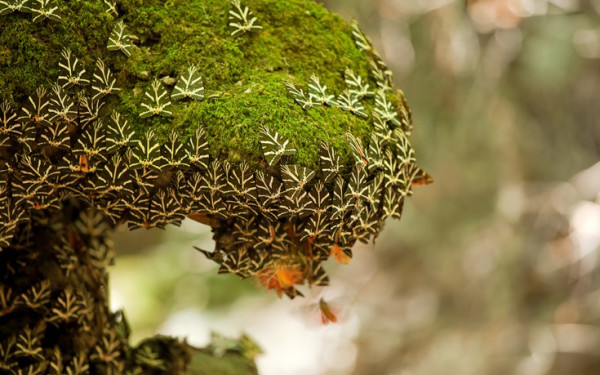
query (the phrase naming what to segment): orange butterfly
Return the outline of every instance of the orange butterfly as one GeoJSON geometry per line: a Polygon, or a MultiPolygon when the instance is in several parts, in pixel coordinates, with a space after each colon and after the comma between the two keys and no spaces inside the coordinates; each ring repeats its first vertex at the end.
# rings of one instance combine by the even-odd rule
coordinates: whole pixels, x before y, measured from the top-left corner
{"type": "Polygon", "coordinates": [[[90,172],[89,162],[87,156],[85,155],[80,155],[79,160],[79,171],[86,173],[90,172]]]}
{"type": "Polygon", "coordinates": [[[294,285],[302,282],[304,278],[299,266],[295,265],[281,264],[271,266],[267,267],[256,274],[256,276],[260,283],[266,288],[275,290],[276,294],[281,298],[283,293],[290,292],[294,285]]]}
{"type": "Polygon", "coordinates": [[[367,156],[363,149],[363,146],[360,140],[360,139],[355,138],[352,134],[348,133],[347,132],[347,136],[349,140],[349,143],[354,153],[356,159],[360,161],[361,162],[363,166],[367,166],[369,163],[368,157],[367,156]]]}
{"type": "Polygon", "coordinates": [[[338,322],[338,319],[331,306],[322,298],[320,298],[319,303],[319,308],[321,315],[321,322],[325,325],[330,323],[334,323],[338,322]]]}
{"type": "Polygon", "coordinates": [[[340,246],[336,243],[334,243],[331,248],[330,256],[334,256],[335,260],[342,264],[349,264],[352,258],[342,250],[340,246]]]}
{"type": "Polygon", "coordinates": [[[414,187],[422,186],[430,184],[434,182],[433,178],[426,172],[422,169],[420,167],[416,167],[415,171],[412,173],[411,182],[411,186],[414,187]]]}

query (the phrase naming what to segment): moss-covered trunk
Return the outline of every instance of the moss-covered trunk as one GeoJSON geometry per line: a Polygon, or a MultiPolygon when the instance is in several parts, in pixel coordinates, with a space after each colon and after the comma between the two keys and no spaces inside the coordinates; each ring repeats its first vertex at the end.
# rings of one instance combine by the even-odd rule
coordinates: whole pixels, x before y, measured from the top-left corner
{"type": "Polygon", "coordinates": [[[21,224],[11,246],[0,252],[0,374],[169,374],[204,373],[227,362],[227,368],[238,369],[232,373],[255,373],[252,362],[235,355],[199,362],[198,358],[209,358],[211,353],[199,351],[178,340],[158,336],[144,341],[135,348],[130,347],[128,341],[128,327],[122,312],[110,312],[107,268],[113,261],[112,243],[109,236],[111,229],[99,212],[82,207],[76,200],[68,200],[59,212],[49,215],[37,213],[25,224],[21,224]],[[187,372],[187,368],[193,356],[196,370],[187,372]]]}
{"type": "Polygon", "coordinates": [[[124,373],[125,360],[128,356],[127,345],[127,332],[123,332],[124,322],[109,312],[106,267],[112,260],[112,249],[108,234],[109,228],[92,212],[81,209],[69,201],[61,212],[48,216],[40,214],[34,216],[31,221],[20,226],[12,246],[3,250],[0,256],[0,289],[2,296],[0,314],[0,335],[3,339],[2,348],[2,369],[10,370],[34,368],[39,369],[37,373],[67,373],[66,367],[70,366],[74,373],[83,373],[87,366],[92,373],[124,373]]]}

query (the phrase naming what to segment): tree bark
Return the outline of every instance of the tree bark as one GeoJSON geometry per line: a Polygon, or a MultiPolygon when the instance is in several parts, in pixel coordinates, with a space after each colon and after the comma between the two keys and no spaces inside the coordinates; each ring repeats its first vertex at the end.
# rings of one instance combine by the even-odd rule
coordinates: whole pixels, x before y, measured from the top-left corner
{"type": "Polygon", "coordinates": [[[112,229],[100,212],[85,207],[75,199],[66,201],[61,210],[53,213],[35,212],[27,223],[21,224],[10,246],[0,253],[0,373],[21,374],[185,374],[218,373],[228,373],[217,369],[233,369],[237,374],[255,373],[256,369],[252,361],[245,358],[241,352],[231,350],[220,359],[208,350],[200,351],[179,340],[160,336],[147,339],[134,348],[128,344],[129,330],[123,312],[110,312],[107,267],[113,263],[114,255],[110,234],[112,229]],[[193,370],[186,370],[195,356],[193,370]],[[211,356],[211,361],[200,360],[211,356]]]}

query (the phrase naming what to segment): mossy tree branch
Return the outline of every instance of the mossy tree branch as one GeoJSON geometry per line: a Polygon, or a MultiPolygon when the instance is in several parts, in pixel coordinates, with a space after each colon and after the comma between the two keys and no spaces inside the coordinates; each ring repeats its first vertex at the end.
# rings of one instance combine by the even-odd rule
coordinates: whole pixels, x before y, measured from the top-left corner
{"type": "Polygon", "coordinates": [[[329,282],[321,263],[331,257],[346,264],[356,241],[367,242],[380,231],[386,218],[400,217],[404,200],[415,186],[430,182],[430,178],[418,165],[408,138],[412,129],[410,111],[401,91],[393,92],[391,73],[360,29],[312,2],[303,0],[191,1],[101,1],[33,0],[8,12],[0,8],[0,115],[0,245],[0,304],[0,332],[7,334],[0,356],[9,372],[62,373],[67,365],[74,373],[121,374],[182,373],[195,352],[184,343],[157,336],[134,348],[127,346],[128,330],[122,315],[108,311],[106,281],[113,254],[108,234],[115,225],[126,223],[130,229],[164,227],[189,217],[213,227],[216,251],[201,251],[220,265],[219,271],[257,278],[267,288],[295,298],[300,284],[323,286],[329,282]]]}

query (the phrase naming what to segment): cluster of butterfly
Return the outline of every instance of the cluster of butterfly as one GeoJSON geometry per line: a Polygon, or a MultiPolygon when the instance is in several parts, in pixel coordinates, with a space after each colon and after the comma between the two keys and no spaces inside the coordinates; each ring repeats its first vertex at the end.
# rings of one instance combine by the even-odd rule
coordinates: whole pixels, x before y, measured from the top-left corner
{"type": "Polygon", "coordinates": [[[369,56],[370,71],[379,89],[388,92],[393,91],[393,74],[381,56],[375,49],[370,39],[364,34],[355,20],[353,20],[351,25],[352,29],[352,33],[356,46],[369,56]]]}
{"type": "MultiPolygon", "coordinates": [[[[99,116],[103,97],[117,90],[106,65],[98,61],[91,88],[94,96],[76,101],[69,93],[70,88],[87,83],[69,51],[65,51],[61,74],[51,96],[41,87],[17,115],[6,103],[1,106],[0,126],[2,163],[0,192],[0,217],[5,226],[0,231],[0,245],[7,248],[19,224],[27,220],[27,214],[37,210],[58,209],[65,198],[76,197],[94,207],[112,224],[127,221],[130,229],[160,227],[180,223],[187,216],[203,219],[218,220],[217,251],[204,254],[221,264],[221,272],[230,272],[245,277],[255,275],[269,287],[294,297],[297,293],[294,285],[306,280],[312,285],[324,285],[328,282],[320,262],[332,256],[342,262],[349,261],[352,246],[357,239],[366,242],[377,233],[385,217],[400,217],[404,197],[409,195],[414,184],[422,183],[426,176],[414,163],[414,153],[401,127],[392,128],[393,123],[381,120],[366,149],[358,138],[348,134],[348,140],[356,158],[356,165],[345,171],[334,148],[322,142],[319,170],[284,164],[275,173],[255,172],[245,162],[237,165],[210,159],[205,131],[201,128],[185,143],[174,132],[162,146],[152,131],[138,138],[116,111],[106,124],[99,116]]],[[[294,147],[278,133],[263,126],[261,146],[268,164],[274,167],[296,152],[294,147]]]]}
{"type": "MultiPolygon", "coordinates": [[[[99,59],[91,80],[87,79],[84,68],[69,50],[63,50],[58,81],[49,92],[41,86],[18,113],[5,103],[0,108],[0,220],[5,224],[0,230],[0,248],[9,246],[19,225],[26,222],[31,212],[58,209],[64,199],[78,198],[97,210],[110,224],[127,223],[130,229],[179,225],[186,216],[209,223],[215,228],[216,252],[201,251],[220,265],[220,272],[234,273],[242,277],[256,276],[266,287],[291,297],[299,293],[295,286],[306,281],[311,285],[325,285],[329,282],[320,262],[332,257],[345,264],[350,260],[355,241],[367,242],[379,232],[386,217],[400,217],[404,199],[415,185],[429,183],[430,177],[416,165],[413,150],[407,137],[411,129],[410,111],[404,102],[399,115],[385,93],[391,90],[391,75],[362,32],[354,25],[354,37],[359,48],[369,52],[379,90],[373,93],[365,79],[346,69],[347,90],[335,99],[315,75],[311,78],[307,94],[288,83],[288,87],[296,101],[306,110],[319,105],[336,106],[362,118],[369,117],[359,100],[375,96],[373,118],[375,130],[366,144],[351,134],[346,136],[357,163],[343,167],[335,150],[322,141],[318,169],[285,164],[296,151],[293,145],[278,133],[265,127],[261,129],[261,147],[270,169],[255,172],[247,163],[233,164],[210,158],[205,131],[200,127],[185,143],[173,132],[162,145],[152,130],[137,137],[117,111],[108,117],[100,114],[106,96],[120,91],[108,66],[99,59]]],[[[198,69],[192,65],[179,79],[171,95],[157,79],[144,94],[139,117],[172,116],[172,101],[204,99],[204,89],[198,69]]],[[[117,22],[106,47],[130,56],[133,39],[122,22],[117,22]]],[[[236,31],[245,32],[260,28],[247,8],[235,0],[231,16],[240,20],[236,31]]],[[[105,1],[109,12],[117,12],[113,1],[105,1]]]]}
{"type": "MultiPolygon", "coordinates": [[[[347,133],[348,141],[353,151],[356,163],[350,166],[343,166],[335,150],[325,142],[321,143],[319,168],[315,170],[294,165],[280,164],[296,151],[289,141],[276,132],[263,126],[261,145],[263,153],[270,167],[271,175],[264,172],[249,174],[246,167],[222,173],[235,183],[219,190],[224,197],[233,192],[238,211],[231,235],[222,239],[217,235],[216,252],[202,251],[206,256],[221,264],[220,272],[233,273],[243,277],[256,276],[266,287],[294,298],[299,292],[293,286],[305,282],[317,286],[327,285],[328,279],[322,268],[321,262],[333,257],[341,263],[348,263],[352,255],[351,248],[357,240],[366,243],[378,234],[386,217],[400,218],[405,197],[411,194],[413,186],[429,182],[429,176],[415,164],[414,152],[407,137],[400,127],[391,130],[387,122],[380,122],[381,128],[376,129],[366,149],[358,138],[347,133]]],[[[236,204],[228,210],[236,210],[236,204]]],[[[228,211],[223,207],[223,214],[228,211]]]]}
{"type": "MultiPolygon", "coordinates": [[[[370,118],[361,102],[361,99],[375,96],[375,115],[386,122],[391,121],[396,125],[400,125],[398,114],[389,100],[384,89],[380,89],[375,92],[369,90],[369,84],[347,67],[345,74],[345,80],[348,88],[336,97],[328,93],[327,86],[322,85],[318,77],[313,74],[310,79],[307,92],[305,92],[289,82],[286,83],[288,90],[296,102],[305,110],[320,106],[326,106],[337,107],[361,118],[365,119],[370,118]]],[[[406,121],[402,124],[405,130],[409,130],[410,126],[410,122],[406,121]]]]}
{"type": "Polygon", "coordinates": [[[60,73],[50,92],[44,87],[38,88],[18,113],[5,102],[0,105],[0,216],[4,225],[0,230],[0,247],[6,247],[19,224],[27,220],[25,210],[31,209],[40,210],[59,207],[64,191],[77,192],[77,180],[87,173],[95,172],[103,159],[100,144],[105,144],[104,139],[108,133],[113,143],[108,146],[114,153],[124,144],[131,142],[132,133],[122,137],[126,127],[116,114],[114,120],[121,125],[105,133],[100,114],[105,98],[120,91],[111,70],[102,60],[97,60],[91,81],[86,77],[86,71],[70,50],[64,49],[59,65],[60,73]]]}
{"type": "Polygon", "coordinates": [[[160,81],[155,79],[151,86],[144,94],[144,98],[141,105],[142,109],[139,114],[141,118],[145,118],[157,115],[168,117],[172,116],[172,101],[177,101],[185,99],[190,99],[199,101],[204,99],[204,88],[202,80],[197,68],[192,65],[180,76],[170,96],[160,81]]]}
{"type": "MultiPolygon", "coordinates": [[[[34,22],[40,22],[46,19],[59,20],[61,18],[58,12],[58,6],[55,0],[0,0],[0,16],[7,15],[16,12],[32,13],[34,22]]],[[[132,42],[135,37],[126,32],[126,27],[122,21],[116,23],[110,35],[107,45],[108,51],[122,51],[128,58],[131,54],[132,42]]],[[[117,15],[115,0],[103,0],[108,7],[107,12],[117,15]]]]}
{"type": "MultiPolygon", "coordinates": [[[[417,166],[414,152],[407,137],[413,129],[410,110],[403,96],[399,109],[394,108],[386,94],[392,90],[392,74],[357,24],[353,23],[353,36],[358,47],[368,53],[373,78],[377,84],[377,91],[371,91],[368,82],[348,68],[345,72],[346,90],[336,97],[328,92],[328,88],[314,74],[310,79],[307,92],[288,82],[286,86],[296,102],[305,110],[318,106],[338,107],[364,119],[372,118],[374,131],[365,147],[360,139],[348,133],[347,138],[356,163],[350,167],[342,166],[336,151],[324,142],[321,145],[319,170],[312,170],[304,167],[285,165],[279,167],[280,181],[269,183],[276,186],[275,194],[263,186],[265,202],[269,197],[278,196],[279,205],[259,204],[259,222],[250,221],[234,228],[233,240],[217,241],[217,251],[212,253],[202,251],[210,258],[220,263],[222,272],[234,273],[244,277],[255,275],[266,287],[293,297],[299,293],[294,285],[307,281],[311,285],[326,285],[328,281],[320,263],[331,256],[343,264],[349,262],[352,255],[351,249],[356,241],[367,243],[378,234],[386,218],[400,218],[405,197],[411,194],[412,187],[432,182],[431,177],[417,166]],[[270,248],[268,255],[275,262],[266,266],[261,263],[266,256],[259,252],[270,231],[270,248]],[[360,101],[375,96],[375,107],[370,117],[360,101]]],[[[276,132],[263,127],[261,144],[265,158],[272,168],[284,158],[295,153],[294,147],[276,132]]],[[[257,183],[264,178],[257,177],[257,183]]]]}
{"type": "Polygon", "coordinates": [[[75,220],[66,222],[61,211],[51,215],[36,215],[33,226],[42,225],[45,229],[36,228],[20,236],[20,246],[33,250],[14,252],[9,258],[46,265],[56,262],[65,276],[58,288],[43,272],[31,286],[18,281],[20,267],[7,267],[0,283],[0,317],[9,322],[17,315],[24,323],[17,328],[11,327],[10,332],[0,338],[0,373],[17,374],[63,374],[82,375],[92,373],[115,374],[146,374],[156,370],[165,371],[165,365],[160,353],[143,341],[136,349],[129,348],[127,341],[129,329],[120,311],[114,314],[108,313],[108,297],[101,288],[89,287],[90,283],[98,286],[107,284],[107,267],[113,258],[112,242],[109,236],[110,227],[101,212],[94,209],[83,209],[75,220]],[[75,356],[68,340],[79,332],[93,332],[98,330],[99,338],[85,351],[85,346],[80,346],[75,356]],[[65,341],[60,343],[54,340],[57,330],[66,328],[72,335],[65,341]],[[54,250],[41,256],[35,253],[39,246],[45,246],[54,250]],[[44,230],[53,231],[53,236],[44,238],[44,230]],[[31,323],[28,317],[33,314],[38,324],[31,323]]]}
{"type": "Polygon", "coordinates": [[[58,13],[58,6],[55,0],[0,0],[0,16],[10,14],[14,12],[18,12],[31,13],[33,17],[33,22],[40,22],[46,19],[56,20],[60,20],[60,16],[58,13]]]}
{"type": "Polygon", "coordinates": [[[402,94],[402,104],[396,109],[386,95],[392,91],[392,73],[378,53],[376,52],[367,36],[361,31],[357,23],[352,22],[352,31],[355,43],[359,49],[369,54],[370,73],[378,86],[372,91],[368,81],[350,69],[346,67],[345,74],[346,89],[336,97],[328,91],[328,87],[321,83],[320,79],[314,74],[310,77],[307,90],[298,87],[290,82],[286,82],[286,87],[296,103],[306,110],[316,107],[323,106],[336,107],[348,112],[362,119],[366,119],[370,117],[361,101],[375,96],[375,103],[373,115],[376,127],[382,123],[390,123],[394,127],[401,126],[404,132],[410,135],[412,122],[410,110],[402,94]]]}

